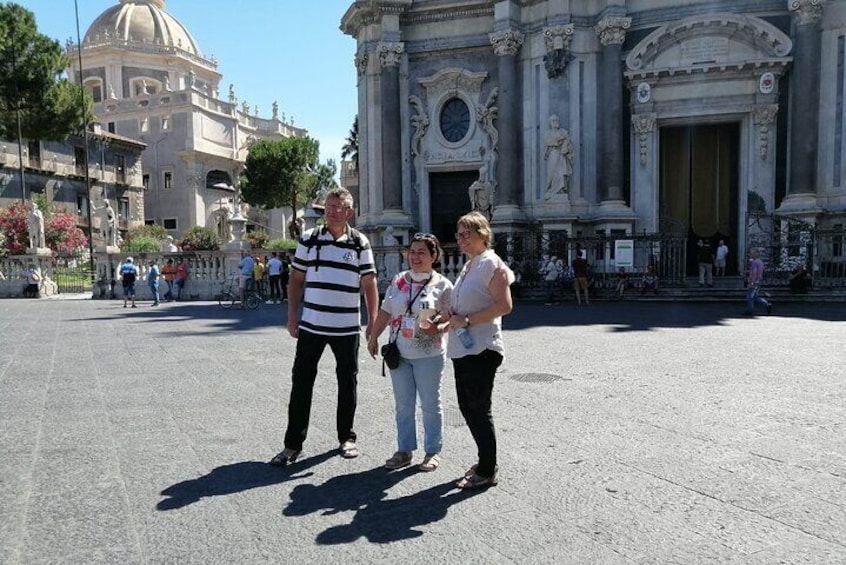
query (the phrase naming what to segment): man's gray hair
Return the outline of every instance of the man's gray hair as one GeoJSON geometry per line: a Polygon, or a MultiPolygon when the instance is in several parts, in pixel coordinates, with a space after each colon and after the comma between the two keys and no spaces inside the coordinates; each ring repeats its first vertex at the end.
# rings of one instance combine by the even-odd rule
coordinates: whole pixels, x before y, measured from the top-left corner
{"type": "Polygon", "coordinates": [[[327,192],[324,201],[332,197],[340,199],[345,204],[351,207],[354,205],[354,200],[352,195],[348,189],[341,187],[337,187],[327,192]]]}

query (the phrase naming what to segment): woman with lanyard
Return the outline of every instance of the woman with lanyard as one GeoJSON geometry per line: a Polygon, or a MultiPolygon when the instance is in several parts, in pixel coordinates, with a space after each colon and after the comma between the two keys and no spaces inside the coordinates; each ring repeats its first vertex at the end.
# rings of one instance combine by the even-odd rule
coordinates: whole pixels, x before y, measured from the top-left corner
{"type": "Polygon", "coordinates": [[[501,317],[510,313],[512,309],[510,285],[514,280],[514,274],[501,258],[492,250],[493,234],[488,220],[479,212],[471,212],[458,219],[456,238],[460,249],[468,258],[451,294],[451,308],[440,327],[450,332],[447,354],[453,361],[459,408],[478,447],[478,460],[455,485],[462,489],[475,489],[486,488],[497,484],[496,438],[491,409],[495,372],[503,360],[504,349],[501,324],[501,317]]]}
{"type": "Polygon", "coordinates": [[[434,471],[439,465],[443,434],[443,419],[440,389],[445,360],[444,338],[433,320],[449,306],[449,299],[452,283],[434,270],[442,254],[438,240],[434,235],[418,233],[413,236],[406,255],[411,270],[398,273],[387,290],[368,342],[368,351],[374,359],[379,348],[378,337],[390,324],[390,341],[395,341],[400,353],[399,365],[390,371],[395,401],[398,449],[385,463],[386,469],[398,469],[410,464],[417,445],[416,420],[416,397],[420,397],[423,419],[425,456],[419,466],[421,471],[434,471]]]}

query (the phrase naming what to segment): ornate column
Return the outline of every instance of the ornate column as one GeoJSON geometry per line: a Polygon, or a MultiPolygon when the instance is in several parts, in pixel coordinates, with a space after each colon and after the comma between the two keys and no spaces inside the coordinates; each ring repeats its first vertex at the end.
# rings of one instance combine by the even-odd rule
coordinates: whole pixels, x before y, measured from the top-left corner
{"type": "Polygon", "coordinates": [[[517,75],[517,54],[524,41],[524,35],[518,31],[509,29],[489,34],[489,38],[498,57],[498,71],[499,105],[498,114],[499,136],[499,161],[496,174],[498,188],[495,201],[494,220],[506,221],[522,218],[523,214],[520,210],[519,190],[521,186],[519,166],[519,99],[520,93],[517,75]]]}
{"type": "Polygon", "coordinates": [[[384,211],[402,211],[402,167],[399,66],[405,46],[400,42],[381,42],[377,48],[381,70],[381,85],[380,89],[381,99],[382,159],[382,191],[384,211]]]}
{"type": "Polygon", "coordinates": [[[806,200],[816,192],[816,174],[818,155],[817,147],[820,85],[821,22],[823,0],[789,0],[789,9],[794,15],[794,27],[793,74],[791,82],[790,135],[790,169],[787,200],[795,196],[802,196],[806,200]]]}
{"type": "Polygon", "coordinates": [[[625,30],[631,26],[631,18],[619,16],[606,16],[594,27],[603,47],[601,55],[600,66],[601,88],[598,107],[600,114],[600,152],[601,160],[597,169],[600,173],[600,191],[601,201],[622,202],[623,161],[623,116],[622,85],[623,75],[621,66],[622,56],[622,45],[625,39],[625,30]]]}

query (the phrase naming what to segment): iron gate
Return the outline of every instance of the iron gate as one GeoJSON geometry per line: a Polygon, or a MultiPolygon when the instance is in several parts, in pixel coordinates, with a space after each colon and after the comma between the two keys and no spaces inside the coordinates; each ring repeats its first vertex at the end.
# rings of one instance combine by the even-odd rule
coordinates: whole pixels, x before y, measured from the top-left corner
{"type": "Polygon", "coordinates": [[[52,272],[52,279],[57,285],[57,289],[59,294],[82,293],[87,293],[91,291],[91,285],[94,280],[94,273],[91,269],[89,257],[87,250],[70,254],[59,254],[54,257],[52,272]]]}
{"type": "Polygon", "coordinates": [[[765,265],[765,284],[776,286],[788,284],[790,276],[798,266],[803,266],[811,273],[814,288],[834,288],[846,286],[846,255],[844,247],[844,230],[842,224],[826,227],[820,227],[795,218],[751,211],[747,215],[746,250],[756,248],[765,265]]]}

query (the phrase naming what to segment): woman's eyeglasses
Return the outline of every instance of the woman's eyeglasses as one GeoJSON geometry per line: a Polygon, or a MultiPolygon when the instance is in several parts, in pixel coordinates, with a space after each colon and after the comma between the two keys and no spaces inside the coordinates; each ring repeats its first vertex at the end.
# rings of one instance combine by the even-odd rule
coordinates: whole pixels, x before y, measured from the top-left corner
{"type": "Polygon", "coordinates": [[[464,231],[455,233],[455,236],[456,240],[461,239],[469,239],[474,232],[469,230],[468,231],[464,231]]]}

